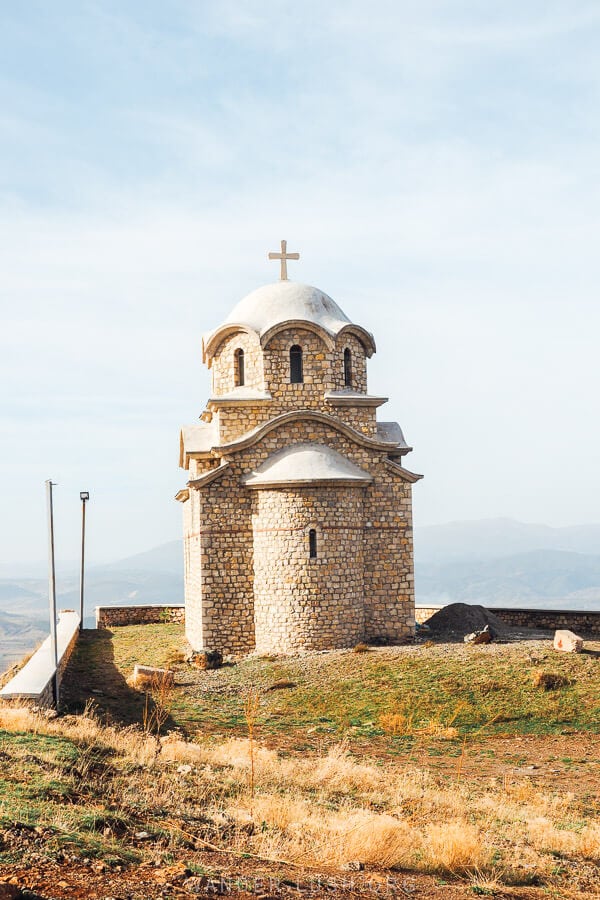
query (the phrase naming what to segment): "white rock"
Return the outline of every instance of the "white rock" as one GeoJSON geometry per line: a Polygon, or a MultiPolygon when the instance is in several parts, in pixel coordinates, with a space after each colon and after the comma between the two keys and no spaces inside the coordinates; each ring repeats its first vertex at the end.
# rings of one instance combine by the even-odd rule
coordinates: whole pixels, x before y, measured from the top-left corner
{"type": "Polygon", "coordinates": [[[135,686],[145,686],[149,685],[156,688],[173,686],[174,680],[174,675],[173,671],[164,669],[135,664],[132,680],[135,686]]]}
{"type": "Polygon", "coordinates": [[[554,649],[557,650],[567,652],[581,652],[583,648],[583,639],[571,631],[569,630],[556,630],[554,638],[554,649]]]}

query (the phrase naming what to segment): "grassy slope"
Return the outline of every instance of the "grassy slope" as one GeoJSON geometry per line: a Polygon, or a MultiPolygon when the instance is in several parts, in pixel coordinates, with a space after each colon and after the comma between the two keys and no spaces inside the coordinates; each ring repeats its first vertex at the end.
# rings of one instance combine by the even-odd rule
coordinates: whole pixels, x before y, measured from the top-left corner
{"type": "MultiPolygon", "coordinates": [[[[519,883],[542,881],[560,894],[563,875],[587,885],[600,861],[600,830],[592,823],[597,813],[597,791],[579,781],[577,798],[517,775],[475,780],[463,774],[464,740],[485,760],[501,733],[526,741],[528,735],[572,735],[598,732],[599,661],[593,655],[559,655],[539,644],[478,648],[434,646],[387,648],[367,653],[338,652],[295,659],[248,659],[216,672],[200,673],[178,662],[183,633],[178,626],[157,625],[116,629],[114,633],[87,634],[73,660],[70,673],[72,709],[81,709],[87,697],[94,696],[100,718],[73,716],[54,721],[0,712],[0,827],[6,831],[0,846],[0,865],[15,863],[32,849],[19,832],[21,825],[39,825],[44,855],[66,852],[111,860],[182,859],[197,870],[207,865],[200,848],[206,840],[246,858],[248,853],[331,867],[361,857],[375,869],[399,864],[414,873],[486,871],[486,878],[519,883]],[[125,683],[135,662],[177,666],[179,685],[168,699],[170,719],[166,725],[200,741],[200,745],[172,740],[161,746],[134,726],[143,716],[144,698],[125,683]],[[249,757],[243,706],[250,689],[260,695],[257,742],[280,751],[256,749],[256,797],[249,793],[249,757]],[[568,683],[555,690],[534,689],[531,678],[542,669],[564,676],[568,683]],[[441,756],[453,762],[439,777],[412,762],[416,746],[421,760],[441,756]],[[140,831],[149,831],[151,840],[135,838],[140,831]],[[106,719],[122,723],[114,728],[100,723],[106,719]],[[177,771],[181,763],[191,768],[184,774],[177,771]]],[[[598,767],[597,749],[585,764],[598,767]]]]}
{"type": "MultiPolygon", "coordinates": [[[[217,672],[199,674],[180,664],[184,686],[174,694],[171,707],[173,724],[190,732],[201,726],[204,731],[244,730],[243,698],[248,686],[255,685],[262,693],[261,734],[296,736],[301,744],[310,728],[311,734],[371,741],[385,735],[381,717],[400,715],[412,720],[413,730],[436,722],[457,727],[461,736],[485,730],[486,734],[550,734],[568,731],[600,731],[600,663],[593,648],[589,654],[554,654],[549,643],[534,642],[469,649],[460,645],[421,645],[417,647],[383,648],[365,653],[337,652],[298,658],[247,659],[217,672]],[[548,671],[561,676],[569,683],[557,690],[545,690],[532,686],[535,674],[548,671]],[[287,690],[270,690],[276,683],[290,681],[296,686],[287,690]]],[[[85,641],[73,663],[84,695],[73,699],[81,705],[87,687],[104,687],[114,699],[98,697],[103,706],[123,715],[131,708],[132,721],[138,716],[139,697],[123,683],[137,661],[159,666],[172,665],[184,640],[180,625],[154,625],[116,629],[113,636],[85,641]],[[98,673],[109,656],[110,662],[101,675],[85,682],[90,673],[98,673]]],[[[382,746],[390,746],[386,736],[382,746]]]]}

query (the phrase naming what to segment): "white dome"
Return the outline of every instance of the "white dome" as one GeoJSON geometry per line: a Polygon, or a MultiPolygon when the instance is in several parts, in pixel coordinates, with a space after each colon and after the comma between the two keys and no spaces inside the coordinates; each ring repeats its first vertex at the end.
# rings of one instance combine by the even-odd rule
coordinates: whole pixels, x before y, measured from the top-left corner
{"type": "Polygon", "coordinates": [[[346,483],[363,485],[373,480],[369,472],[363,470],[329,446],[309,443],[299,443],[275,452],[253,472],[243,478],[243,483],[249,488],[283,485],[305,485],[320,481],[342,481],[346,483]]]}
{"type": "Polygon", "coordinates": [[[261,335],[274,326],[289,320],[299,320],[308,321],[320,326],[334,336],[350,321],[333,299],[316,287],[300,283],[284,280],[255,289],[239,302],[226,319],[224,324],[242,324],[248,326],[261,335]]]}

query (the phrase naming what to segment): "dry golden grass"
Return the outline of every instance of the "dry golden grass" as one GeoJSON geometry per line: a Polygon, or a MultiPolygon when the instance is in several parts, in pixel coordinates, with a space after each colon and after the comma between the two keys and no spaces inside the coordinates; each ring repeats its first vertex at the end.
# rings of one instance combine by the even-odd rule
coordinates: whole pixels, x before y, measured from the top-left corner
{"type": "Polygon", "coordinates": [[[398,712],[382,714],[379,718],[379,725],[386,732],[398,736],[417,736],[434,737],[444,740],[455,740],[459,734],[459,730],[453,724],[462,709],[462,704],[458,704],[453,714],[444,722],[441,717],[427,719],[421,722],[416,721],[414,711],[402,710],[398,712]]]}
{"type": "Polygon", "coordinates": [[[47,719],[43,713],[35,712],[29,707],[1,706],[0,711],[0,728],[14,732],[22,731],[48,735],[63,736],[81,745],[98,747],[111,750],[127,758],[140,765],[149,765],[155,760],[160,748],[159,742],[153,737],[144,733],[137,727],[125,728],[100,724],[90,707],[85,715],[47,719]]]}
{"type": "Polygon", "coordinates": [[[457,820],[441,823],[433,823],[427,826],[425,847],[427,860],[432,868],[455,873],[460,873],[486,870],[491,856],[490,848],[485,846],[483,838],[479,828],[464,820],[457,820]]]}
{"type": "MultiPolygon", "coordinates": [[[[160,739],[139,729],[102,725],[91,708],[85,715],[51,719],[26,708],[0,707],[0,730],[60,736],[81,747],[77,777],[85,778],[86,766],[100,747],[114,755],[111,774],[93,783],[98,796],[87,801],[86,815],[101,820],[105,807],[127,814],[129,809],[136,809],[136,829],[143,815],[148,831],[160,830],[174,847],[184,834],[228,851],[316,867],[341,867],[353,860],[380,869],[399,867],[415,871],[449,873],[468,879],[484,891],[503,880],[518,882],[535,876],[550,877],[558,855],[572,861],[600,862],[600,825],[585,822],[585,812],[574,795],[542,791],[528,781],[474,787],[464,780],[448,783],[423,770],[390,763],[378,764],[353,758],[342,743],[325,752],[285,757],[259,744],[256,737],[208,743],[188,742],[176,733],[160,739]]],[[[75,805],[53,805],[45,814],[48,825],[72,833],[83,812],[75,805]]]]}

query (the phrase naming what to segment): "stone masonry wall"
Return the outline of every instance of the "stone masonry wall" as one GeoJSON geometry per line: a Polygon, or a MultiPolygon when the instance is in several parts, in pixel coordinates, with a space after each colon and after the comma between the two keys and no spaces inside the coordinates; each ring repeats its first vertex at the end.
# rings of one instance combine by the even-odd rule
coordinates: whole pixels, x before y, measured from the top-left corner
{"type": "Polygon", "coordinates": [[[197,542],[199,553],[195,567],[195,579],[189,583],[186,595],[187,618],[186,633],[192,646],[227,652],[246,652],[254,648],[254,617],[252,535],[252,496],[239,482],[239,469],[233,467],[206,487],[191,491],[190,499],[196,510],[193,523],[194,530],[189,536],[190,542],[197,542]]]}
{"type": "Polygon", "coordinates": [[[258,336],[241,331],[224,339],[212,360],[212,394],[216,397],[231,393],[236,386],[235,375],[236,371],[235,358],[235,350],[240,349],[244,350],[244,362],[245,386],[253,389],[264,390],[263,357],[258,336]]]}
{"type": "Polygon", "coordinates": [[[331,405],[324,397],[324,392],[344,389],[343,354],[346,347],[352,351],[353,390],[366,395],[367,388],[365,351],[360,342],[354,335],[341,336],[335,350],[330,350],[321,337],[310,331],[299,328],[284,330],[273,337],[264,351],[257,350],[250,337],[244,333],[227,338],[221,346],[213,361],[213,378],[215,397],[230,392],[234,387],[234,350],[240,346],[246,346],[246,371],[262,374],[246,378],[246,385],[270,391],[273,399],[270,403],[253,406],[222,407],[218,415],[220,443],[226,443],[235,440],[259,425],[293,409],[315,409],[336,417],[362,433],[371,436],[376,433],[376,413],[373,407],[340,407],[331,405]],[[289,350],[295,343],[303,348],[303,383],[290,384],[289,350]],[[262,376],[263,355],[264,359],[264,380],[262,376]]]}
{"type": "Polygon", "coordinates": [[[325,392],[344,389],[343,364],[343,352],[346,347],[351,348],[353,363],[353,389],[366,395],[367,387],[365,350],[353,335],[346,336],[332,351],[319,335],[299,327],[282,331],[273,337],[264,351],[264,369],[265,387],[282,407],[282,411],[298,408],[314,408],[331,412],[331,408],[324,399],[325,392]],[[299,345],[303,352],[303,384],[291,384],[289,350],[294,345],[299,345]]]}
{"type": "Polygon", "coordinates": [[[365,624],[367,640],[394,643],[405,641],[412,636],[414,629],[414,571],[412,529],[412,492],[410,483],[402,481],[381,464],[376,482],[367,488],[365,499],[365,624]]]}
{"type": "Polygon", "coordinates": [[[355,645],[364,635],[363,566],[363,490],[357,486],[262,490],[256,492],[254,523],[254,578],[256,649],[262,652],[291,652],[303,649],[323,649],[355,645]],[[316,530],[317,558],[309,558],[309,529],[316,530]]]}
{"type": "Polygon", "coordinates": [[[270,620],[278,630],[291,617],[295,598],[276,585],[286,567],[314,592],[315,626],[309,627],[304,609],[298,608],[298,624],[290,640],[296,649],[332,646],[347,625],[321,619],[319,628],[330,629],[319,638],[317,623],[319,594],[328,603],[346,602],[336,595],[336,578],[345,577],[344,591],[348,590],[348,630],[344,643],[367,636],[391,640],[409,639],[414,623],[411,596],[413,569],[411,546],[410,487],[388,469],[386,452],[362,447],[327,424],[301,420],[276,427],[253,446],[225,457],[231,466],[210,485],[190,490],[191,513],[186,539],[189,548],[200,545],[200,562],[196,559],[193,578],[187,582],[187,635],[193,646],[232,652],[245,652],[254,648],[255,593],[260,606],[256,613],[262,647],[267,645],[266,626],[270,620]],[[307,489],[289,493],[290,509],[288,518],[281,500],[286,491],[255,491],[244,487],[241,480],[280,448],[307,441],[328,445],[374,476],[376,482],[365,489],[319,486],[310,498],[307,489]],[[335,529],[343,557],[332,553],[330,563],[306,562],[306,531],[310,517],[322,528],[326,547],[335,529]],[[359,577],[352,567],[365,559],[362,593],[365,613],[358,613],[356,606],[359,577]],[[290,525],[288,538],[274,523],[276,507],[280,518],[290,525]],[[329,575],[318,571],[330,564],[333,581],[330,594],[329,575]],[[294,561],[288,561],[287,540],[294,551],[294,561]],[[357,512],[355,497],[360,495],[361,513],[357,512]],[[323,494],[325,506],[320,506],[317,496],[323,494]],[[254,541],[261,543],[261,550],[255,550],[254,541]]]}
{"type": "MultiPolygon", "coordinates": [[[[518,628],[523,627],[544,630],[569,629],[578,633],[596,635],[600,634],[600,611],[537,609],[496,607],[485,607],[491,612],[507,623],[518,628]]],[[[415,611],[416,621],[421,624],[425,623],[443,606],[416,606],[415,611]]]]}
{"type": "Polygon", "coordinates": [[[109,628],[121,626],[145,624],[164,624],[181,623],[185,622],[185,607],[181,605],[139,605],[141,606],[96,607],[96,628],[109,628]]]}

